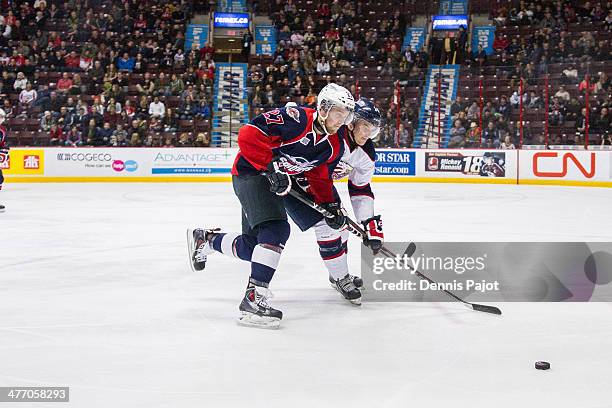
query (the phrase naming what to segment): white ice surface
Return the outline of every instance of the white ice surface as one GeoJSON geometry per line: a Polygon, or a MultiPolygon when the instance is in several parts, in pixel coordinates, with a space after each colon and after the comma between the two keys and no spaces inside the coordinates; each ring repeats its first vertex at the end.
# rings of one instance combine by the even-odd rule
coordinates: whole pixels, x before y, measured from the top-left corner
{"type": "MultiPolygon", "coordinates": [[[[368,303],[359,308],[347,304],[329,285],[311,233],[293,232],[271,287],[276,295],[271,304],[285,312],[280,331],[243,328],[236,324],[237,309],[248,275],[248,264],[218,255],[210,258],[206,271],[195,275],[188,267],[184,237],[187,226],[221,226],[228,230],[239,230],[239,207],[229,184],[7,184],[0,197],[8,212],[0,215],[0,386],[71,386],[71,403],[56,406],[85,407],[343,407],[612,407],[612,309],[608,303],[499,304],[504,313],[501,317],[470,311],[455,303],[368,303]],[[552,369],[546,372],[533,369],[535,360],[551,361],[552,369]]],[[[383,215],[388,241],[612,241],[611,189],[478,185],[410,184],[377,184],[377,208],[383,215]]],[[[359,265],[358,251],[353,251],[349,260],[355,272],[359,265]]],[[[0,404],[4,407],[45,407],[49,404],[0,404]]]]}

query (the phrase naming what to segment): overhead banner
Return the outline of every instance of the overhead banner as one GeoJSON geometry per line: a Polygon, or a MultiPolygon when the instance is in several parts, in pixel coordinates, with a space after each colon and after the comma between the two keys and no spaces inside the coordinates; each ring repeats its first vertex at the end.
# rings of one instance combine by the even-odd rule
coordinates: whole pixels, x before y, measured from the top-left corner
{"type": "Polygon", "coordinates": [[[467,29],[468,23],[468,15],[437,15],[432,17],[432,26],[433,30],[458,30],[461,26],[467,29]]]}
{"type": "Polygon", "coordinates": [[[404,39],[402,50],[405,50],[409,45],[412,51],[416,52],[420,50],[424,44],[425,38],[425,28],[417,28],[411,27],[413,28],[407,28],[406,33],[404,39]]]}
{"type": "Polygon", "coordinates": [[[495,36],[495,26],[477,26],[473,28],[472,39],[472,52],[477,52],[479,44],[480,46],[481,44],[487,55],[493,54],[493,44],[495,36]]]}
{"type": "Polygon", "coordinates": [[[185,37],[184,49],[187,52],[191,50],[193,45],[195,44],[196,49],[202,48],[208,40],[209,28],[208,24],[192,24],[188,25],[185,37]]]}
{"type": "MultiPolygon", "coordinates": [[[[440,123],[440,127],[444,132],[445,140],[449,135],[452,118],[450,114],[450,110],[451,104],[446,102],[456,100],[459,76],[459,65],[447,65],[439,66],[431,65],[428,73],[423,100],[422,100],[419,118],[434,118],[433,123],[437,128],[438,120],[440,123]]],[[[429,121],[421,121],[418,134],[422,135],[426,133],[425,131],[429,121]]]]}
{"type": "Polygon", "coordinates": [[[468,15],[468,0],[440,0],[439,15],[468,15]]]}
{"type": "Polygon", "coordinates": [[[232,13],[214,12],[214,28],[240,28],[245,29],[249,27],[249,13],[232,13]]]}
{"type": "Polygon", "coordinates": [[[272,25],[257,25],[255,28],[255,39],[256,55],[272,55],[276,52],[277,44],[277,32],[276,28],[272,25]]]}

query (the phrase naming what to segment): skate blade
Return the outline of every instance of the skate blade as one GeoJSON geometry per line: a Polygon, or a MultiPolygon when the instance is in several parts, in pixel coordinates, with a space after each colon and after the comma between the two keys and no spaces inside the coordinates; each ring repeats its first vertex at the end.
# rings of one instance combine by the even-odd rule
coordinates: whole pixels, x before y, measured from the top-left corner
{"type": "Polygon", "coordinates": [[[361,306],[361,298],[357,298],[359,299],[354,299],[348,301],[353,305],[358,306],[361,306]]]}
{"type": "Polygon", "coordinates": [[[237,321],[238,325],[247,327],[251,327],[274,330],[280,328],[280,319],[276,318],[255,315],[251,313],[241,312],[241,314],[237,321]]]}
{"type": "MultiPolygon", "coordinates": [[[[330,287],[335,290],[336,290],[336,286],[335,284],[330,282],[330,287]]],[[[360,286],[362,287],[357,287],[357,289],[359,289],[362,293],[365,289],[365,286],[360,286]]]]}

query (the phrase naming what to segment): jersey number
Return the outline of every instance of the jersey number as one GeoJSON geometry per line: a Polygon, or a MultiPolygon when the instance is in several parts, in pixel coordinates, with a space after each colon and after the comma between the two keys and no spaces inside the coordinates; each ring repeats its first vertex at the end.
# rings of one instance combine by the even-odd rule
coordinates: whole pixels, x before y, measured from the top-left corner
{"type": "Polygon", "coordinates": [[[278,124],[282,125],[284,122],[282,115],[280,111],[281,110],[276,109],[262,114],[263,116],[266,120],[266,124],[278,124]]]}

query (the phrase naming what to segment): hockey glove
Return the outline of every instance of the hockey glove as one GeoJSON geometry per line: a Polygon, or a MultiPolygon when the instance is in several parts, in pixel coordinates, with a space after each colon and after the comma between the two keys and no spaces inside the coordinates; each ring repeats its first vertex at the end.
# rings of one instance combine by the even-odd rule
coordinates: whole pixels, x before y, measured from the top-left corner
{"type": "Polygon", "coordinates": [[[10,149],[10,147],[6,146],[2,147],[0,147],[0,153],[3,154],[8,154],[8,153],[10,149]]]}
{"type": "Polygon", "coordinates": [[[280,165],[278,159],[274,159],[268,164],[267,168],[267,172],[265,174],[267,178],[270,183],[270,191],[278,195],[283,196],[287,194],[291,189],[291,180],[290,176],[286,173],[280,165]]]}
{"type": "Polygon", "coordinates": [[[336,229],[340,229],[346,225],[346,217],[342,209],[340,202],[335,202],[331,203],[320,204],[324,208],[334,216],[330,217],[325,216],[325,221],[331,228],[336,229]]]}
{"type": "Polygon", "coordinates": [[[365,233],[364,240],[364,245],[368,246],[372,250],[375,255],[379,252],[382,247],[384,240],[382,221],[380,215],[377,215],[362,222],[364,226],[365,233]]]}

